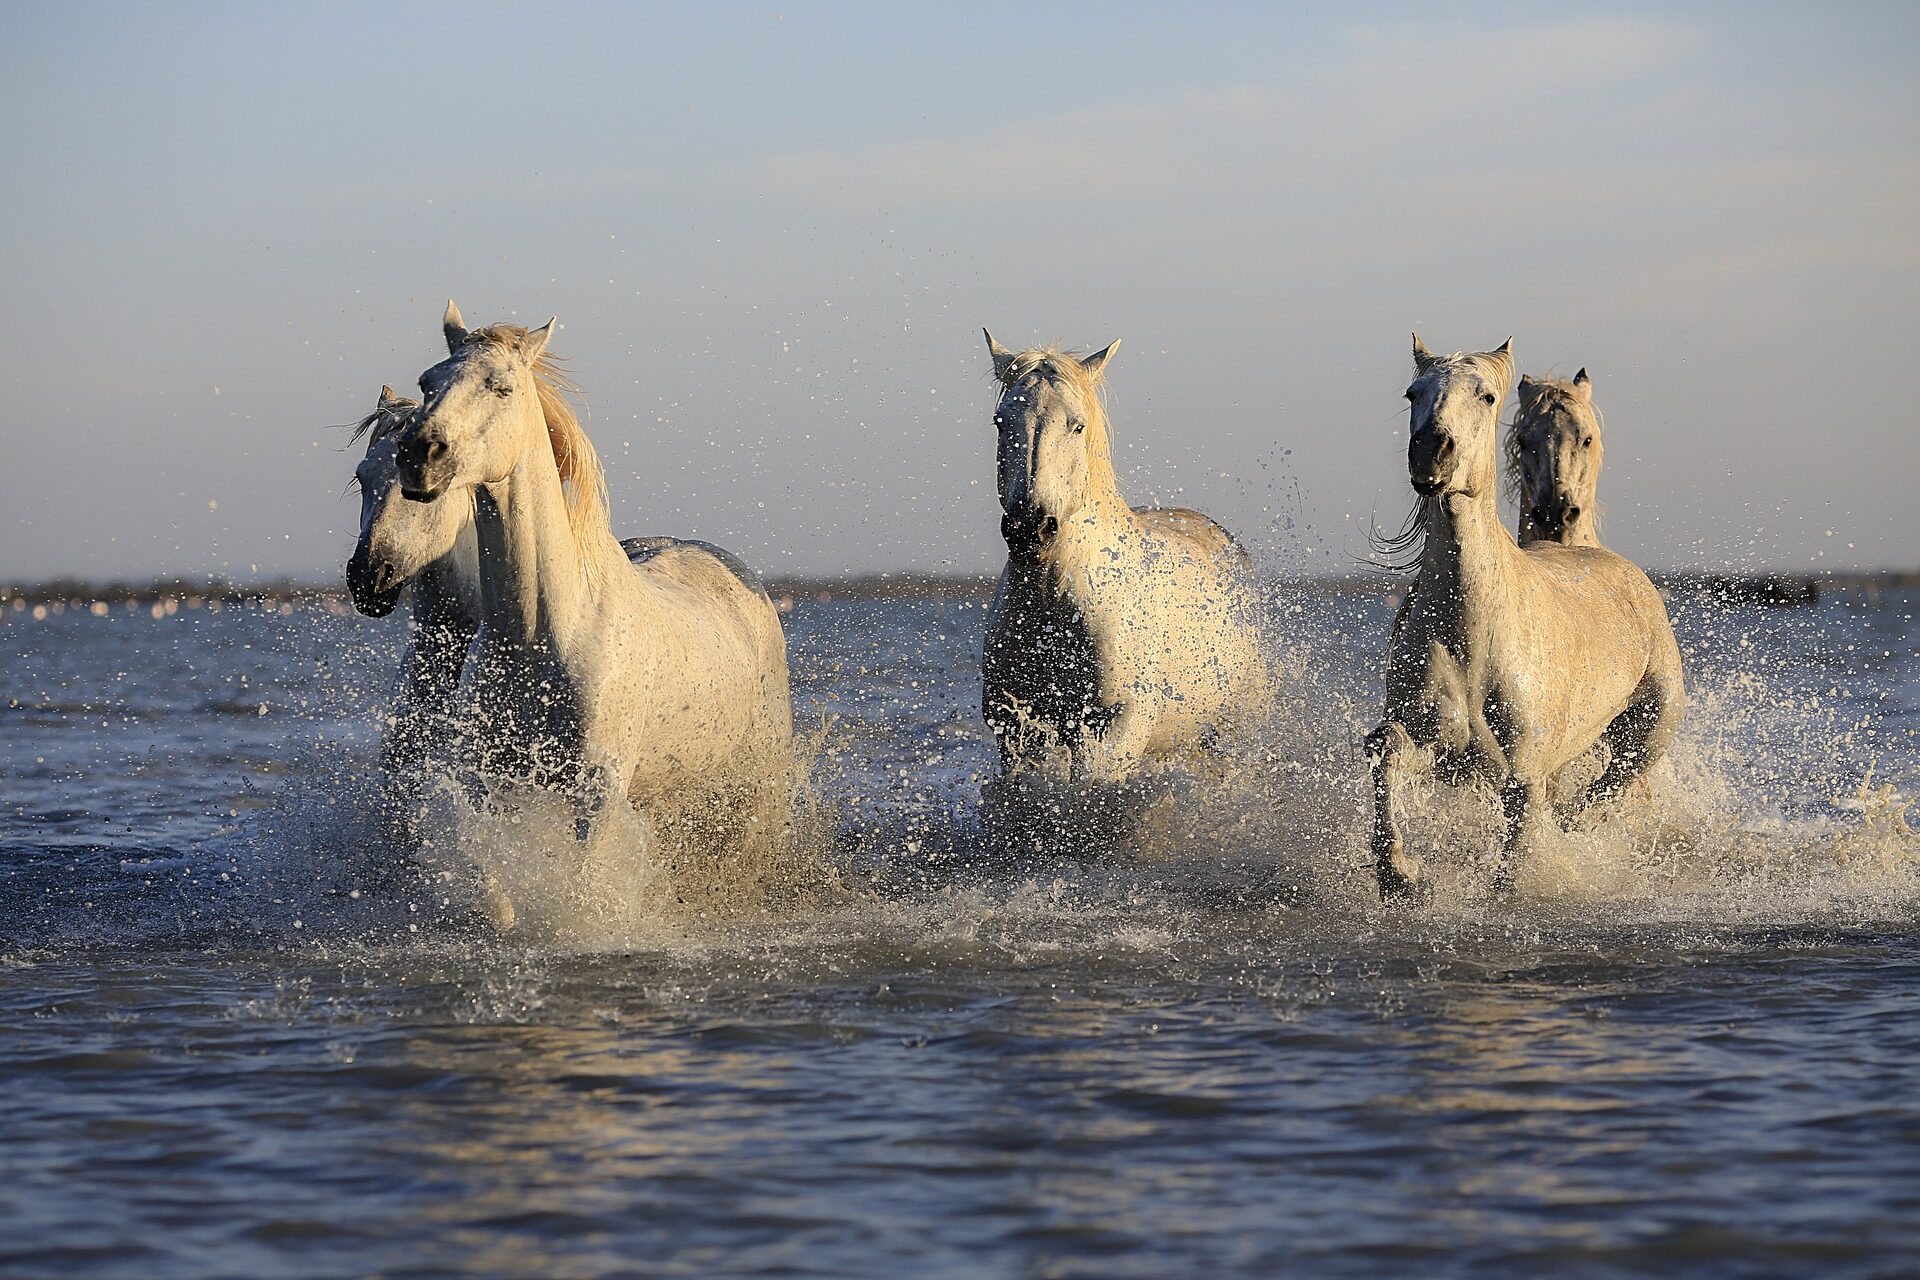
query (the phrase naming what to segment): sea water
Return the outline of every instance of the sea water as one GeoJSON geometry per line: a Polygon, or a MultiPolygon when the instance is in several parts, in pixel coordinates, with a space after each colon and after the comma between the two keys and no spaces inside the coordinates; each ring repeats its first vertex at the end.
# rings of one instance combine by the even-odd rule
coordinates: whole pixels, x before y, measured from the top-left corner
{"type": "Polygon", "coordinates": [[[1165,784],[1123,846],[1097,858],[986,857],[976,803],[995,756],[977,713],[982,600],[800,601],[787,618],[808,805],[777,867],[734,896],[681,893],[638,821],[582,867],[535,802],[455,815],[448,856],[493,860],[537,906],[507,935],[485,926],[452,876],[393,866],[375,812],[379,726],[406,626],[323,607],[6,615],[0,645],[0,1274],[27,1276],[1183,1275],[1910,1275],[1920,1240],[1920,841],[1907,826],[1920,780],[1920,598],[1842,594],[1779,610],[1674,597],[1693,700],[1679,744],[1644,799],[1544,841],[1507,899],[1486,891],[1496,820],[1489,796],[1408,786],[1409,838],[1434,872],[1435,898],[1421,910],[1381,908],[1368,869],[1364,735],[1378,715],[1388,600],[1274,589],[1269,623],[1279,696],[1256,734],[1165,784]]]}

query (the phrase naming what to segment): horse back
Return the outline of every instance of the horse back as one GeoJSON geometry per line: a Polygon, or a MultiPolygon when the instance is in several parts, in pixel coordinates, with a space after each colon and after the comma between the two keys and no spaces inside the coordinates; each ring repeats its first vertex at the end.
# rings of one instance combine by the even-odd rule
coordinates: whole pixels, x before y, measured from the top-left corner
{"type": "Polygon", "coordinates": [[[1520,548],[1523,556],[1543,594],[1558,601],[1570,620],[1587,627],[1606,624],[1611,630],[1629,617],[1648,641],[1671,637],[1671,626],[1662,597],[1641,567],[1603,546],[1536,542],[1520,548]]]}
{"type": "Polygon", "coordinates": [[[746,589],[761,596],[768,594],[762,577],[735,554],[717,545],[700,540],[661,535],[623,539],[620,544],[630,563],[636,566],[645,565],[664,552],[677,549],[691,549],[705,554],[718,562],[746,589]]]}
{"type": "Polygon", "coordinates": [[[1201,512],[1187,508],[1149,508],[1135,511],[1135,515],[1149,531],[1160,537],[1187,542],[1208,560],[1229,560],[1244,569],[1251,570],[1251,558],[1245,549],[1223,525],[1201,512]]]}

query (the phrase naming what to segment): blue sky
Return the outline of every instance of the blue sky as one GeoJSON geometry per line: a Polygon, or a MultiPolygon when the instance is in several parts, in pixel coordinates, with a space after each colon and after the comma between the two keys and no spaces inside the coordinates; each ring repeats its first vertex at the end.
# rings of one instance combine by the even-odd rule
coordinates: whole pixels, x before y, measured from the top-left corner
{"type": "Polygon", "coordinates": [[[1350,570],[1370,514],[1394,524],[1407,505],[1402,404],[1409,328],[1440,349],[1489,346],[1512,333],[1523,370],[1591,370],[1608,421],[1607,540],[1656,567],[1920,564],[1919,443],[1899,387],[1920,333],[1920,11],[1907,6],[1327,6],[501,6],[6,6],[0,110],[0,299],[11,335],[0,355],[0,578],[337,572],[356,523],[344,422],[436,359],[438,310],[451,293],[472,321],[557,316],[611,478],[617,531],[710,537],[776,574],[905,568],[989,571],[999,559],[982,323],[1006,341],[1126,342],[1109,372],[1123,486],[1136,501],[1177,500],[1221,515],[1276,569],[1350,570]]]}

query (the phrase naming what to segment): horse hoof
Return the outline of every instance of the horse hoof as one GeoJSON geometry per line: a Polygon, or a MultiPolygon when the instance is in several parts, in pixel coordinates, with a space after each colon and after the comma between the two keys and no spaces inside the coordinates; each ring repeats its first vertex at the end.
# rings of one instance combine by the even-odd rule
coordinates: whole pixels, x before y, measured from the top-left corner
{"type": "Polygon", "coordinates": [[[485,889],[482,910],[489,923],[501,933],[512,932],[517,922],[517,910],[507,896],[490,877],[485,889]]]}
{"type": "Polygon", "coordinates": [[[1377,870],[1379,890],[1382,903],[1390,905],[1423,906],[1430,902],[1433,896],[1430,883],[1404,874],[1390,865],[1383,863],[1377,870]]]}

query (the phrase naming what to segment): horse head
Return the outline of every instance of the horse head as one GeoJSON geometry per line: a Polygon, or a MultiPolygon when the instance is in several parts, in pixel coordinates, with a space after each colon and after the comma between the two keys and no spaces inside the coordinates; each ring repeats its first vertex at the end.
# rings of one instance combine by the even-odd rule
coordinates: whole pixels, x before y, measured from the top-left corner
{"type": "Polygon", "coordinates": [[[1569,381],[1523,376],[1518,382],[1518,409],[1508,439],[1509,480],[1521,509],[1523,538],[1567,542],[1592,542],[1597,518],[1596,490],[1603,459],[1601,420],[1592,400],[1591,382],[1584,367],[1569,381]]]}
{"type": "Polygon", "coordinates": [[[361,493],[360,535],[345,572],[355,609],[371,617],[383,617],[394,609],[403,589],[421,570],[450,553],[467,523],[464,512],[457,504],[408,502],[402,497],[398,458],[399,439],[420,407],[420,402],[397,396],[389,387],[383,387],[375,411],[361,422],[356,433],[369,436],[366,454],[355,470],[355,482],[361,493]]]}
{"type": "Polygon", "coordinates": [[[997,433],[997,485],[1003,511],[1002,531],[1012,554],[1031,557],[1045,551],[1062,525],[1090,502],[1114,490],[1108,428],[1098,389],[1105,370],[1120,342],[1083,357],[1046,347],[1014,353],[995,340],[989,331],[985,336],[1001,392],[994,416],[997,433]]]}
{"type": "Polygon", "coordinates": [[[419,382],[425,401],[400,436],[398,462],[403,493],[415,502],[432,502],[446,492],[505,480],[527,450],[529,432],[544,431],[544,413],[535,371],[555,324],[553,320],[535,331],[504,324],[469,331],[450,300],[442,324],[450,356],[422,373],[419,382]]]}
{"type": "Polygon", "coordinates": [[[1404,394],[1410,405],[1409,476],[1413,487],[1424,499],[1454,493],[1492,496],[1496,470],[1494,457],[1499,425],[1499,408],[1514,377],[1510,338],[1494,351],[1440,356],[1429,351],[1416,333],[1413,338],[1415,376],[1404,394]]]}

